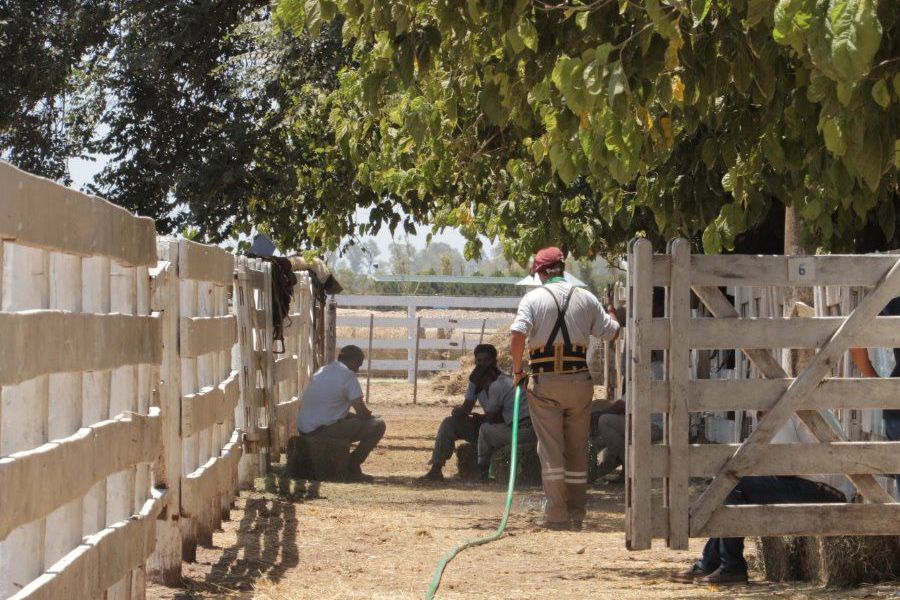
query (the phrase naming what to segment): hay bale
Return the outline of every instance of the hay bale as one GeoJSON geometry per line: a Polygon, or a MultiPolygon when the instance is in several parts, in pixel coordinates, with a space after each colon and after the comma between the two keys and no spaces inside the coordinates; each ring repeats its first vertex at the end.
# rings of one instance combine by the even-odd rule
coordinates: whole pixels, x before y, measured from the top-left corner
{"type": "Polygon", "coordinates": [[[459,477],[465,481],[477,481],[480,477],[480,469],[477,460],[477,449],[476,445],[467,442],[463,442],[456,446],[457,465],[459,477]]]}
{"type": "MultiPolygon", "coordinates": [[[[541,485],[541,466],[536,449],[536,443],[519,443],[518,447],[517,466],[517,482],[526,485],[541,485]]],[[[510,444],[496,450],[491,458],[491,473],[496,480],[503,482],[508,481],[510,469],[511,452],[512,446],[510,444]]]]}
{"type": "Polygon", "coordinates": [[[757,541],[756,561],[752,565],[762,572],[766,579],[773,581],[802,580],[815,582],[826,587],[847,587],[867,583],[874,583],[893,580],[900,576],[900,536],[856,536],[800,537],[789,536],[774,538],[763,538],[757,541]]]}
{"type": "Polygon", "coordinates": [[[347,439],[318,436],[301,435],[292,437],[288,442],[287,451],[287,470],[290,477],[296,479],[305,479],[319,481],[344,481],[348,478],[351,442],[347,439]]]}

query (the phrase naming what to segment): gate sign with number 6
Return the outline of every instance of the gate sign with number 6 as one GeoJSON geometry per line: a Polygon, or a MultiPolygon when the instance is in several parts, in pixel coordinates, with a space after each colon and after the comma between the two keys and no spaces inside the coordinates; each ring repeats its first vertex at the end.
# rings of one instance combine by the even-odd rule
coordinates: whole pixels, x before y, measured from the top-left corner
{"type": "Polygon", "coordinates": [[[791,282],[799,282],[812,283],[815,279],[815,262],[813,257],[806,257],[802,258],[792,258],[788,260],[788,280],[791,282]]]}

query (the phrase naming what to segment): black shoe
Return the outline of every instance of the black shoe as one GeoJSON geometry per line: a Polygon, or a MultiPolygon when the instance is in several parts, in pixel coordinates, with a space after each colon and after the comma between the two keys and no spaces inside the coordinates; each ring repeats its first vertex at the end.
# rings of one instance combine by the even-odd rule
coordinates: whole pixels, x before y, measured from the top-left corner
{"type": "Polygon", "coordinates": [[[369,483],[374,482],[374,477],[363,473],[360,466],[351,466],[348,475],[347,480],[348,482],[365,483],[369,483]]]}
{"type": "Polygon", "coordinates": [[[428,481],[441,482],[445,480],[444,476],[442,472],[442,466],[433,465],[427,473],[419,478],[419,480],[424,481],[428,481]]]}
{"type": "Polygon", "coordinates": [[[583,521],[579,519],[573,519],[571,522],[571,530],[574,531],[581,531],[583,528],[583,521]]]}
{"type": "Polygon", "coordinates": [[[698,585],[744,585],[748,583],[748,576],[746,572],[726,573],[720,568],[712,573],[695,579],[694,583],[698,585]]]}

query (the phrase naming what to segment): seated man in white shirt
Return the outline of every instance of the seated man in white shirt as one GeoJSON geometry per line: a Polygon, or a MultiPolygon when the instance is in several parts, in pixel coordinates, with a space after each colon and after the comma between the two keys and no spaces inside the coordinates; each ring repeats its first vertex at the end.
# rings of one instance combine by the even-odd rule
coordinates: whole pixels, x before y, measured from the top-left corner
{"type": "Polygon", "coordinates": [[[340,438],[359,443],[350,455],[349,476],[350,481],[373,481],[372,477],[362,472],[361,465],[382,438],[386,429],[385,422],[378,416],[372,413],[364,403],[363,396],[356,374],[364,361],[364,353],[358,346],[348,345],[341,349],[337,360],[316,371],[304,392],[297,422],[298,429],[302,435],[340,438]],[[356,414],[348,412],[352,406],[356,414]]]}

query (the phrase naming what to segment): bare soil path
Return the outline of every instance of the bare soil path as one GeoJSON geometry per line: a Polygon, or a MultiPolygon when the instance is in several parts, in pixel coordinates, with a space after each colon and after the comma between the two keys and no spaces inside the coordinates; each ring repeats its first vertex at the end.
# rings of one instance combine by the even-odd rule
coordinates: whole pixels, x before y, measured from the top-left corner
{"type": "MultiPolygon", "coordinates": [[[[185,565],[183,588],[152,587],[148,594],[150,599],[221,598],[296,599],[422,599],[438,560],[458,541],[484,535],[496,529],[505,499],[505,484],[485,486],[458,482],[453,464],[444,472],[452,477],[443,485],[420,485],[415,479],[424,472],[437,423],[448,413],[445,399],[419,393],[424,405],[410,406],[411,387],[404,382],[373,382],[373,405],[388,423],[387,436],[363,468],[377,478],[374,484],[323,483],[314,490],[275,476],[257,482],[257,491],[241,493],[230,521],[214,537],[214,547],[198,549],[198,563],[185,565]]],[[[677,585],[666,581],[668,571],[688,565],[700,552],[703,540],[692,540],[690,552],[667,551],[661,543],[644,552],[628,552],[623,544],[623,486],[611,484],[592,489],[584,532],[539,532],[530,523],[539,513],[541,490],[530,487],[517,492],[507,536],[496,542],[463,552],[448,566],[438,599],[595,599],[782,598],[900,598],[899,584],[868,586],[846,591],[824,590],[808,584],[778,584],[761,582],[757,573],[753,584],[730,589],[677,585]]]]}

